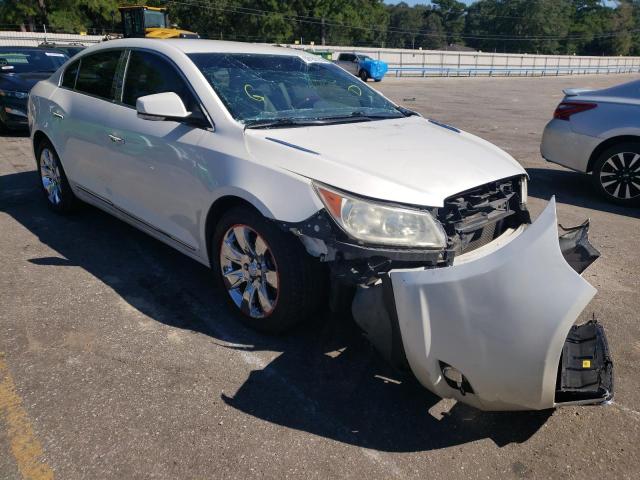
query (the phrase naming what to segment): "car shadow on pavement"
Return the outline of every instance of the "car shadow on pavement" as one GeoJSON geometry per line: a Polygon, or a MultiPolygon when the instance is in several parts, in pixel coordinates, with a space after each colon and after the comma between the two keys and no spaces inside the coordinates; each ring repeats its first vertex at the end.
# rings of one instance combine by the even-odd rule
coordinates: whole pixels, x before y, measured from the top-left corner
{"type": "Polygon", "coordinates": [[[254,370],[233,396],[220,395],[226,403],[237,410],[272,423],[354,445],[383,451],[408,452],[437,449],[489,438],[499,446],[526,441],[540,429],[553,412],[484,413],[462,404],[455,404],[444,414],[438,404],[439,398],[425,390],[409,375],[398,375],[378,356],[351,320],[325,314],[283,338],[259,335],[237,323],[228,312],[222,292],[213,289],[210,270],[107,214],[88,206],[69,217],[58,216],[49,210],[37,187],[37,175],[34,171],[0,176],[0,211],[9,215],[58,254],[51,256],[29,259],[31,263],[51,268],[49,275],[56,276],[55,268],[72,265],[81,267],[106,284],[138,311],[159,322],[175,327],[205,334],[213,339],[212,348],[227,348],[248,351],[282,352],[277,358],[263,368],[254,370]]]}
{"type": "Polygon", "coordinates": [[[598,193],[592,185],[590,177],[582,173],[566,170],[560,170],[548,168],[526,168],[530,178],[528,186],[528,192],[530,196],[546,200],[555,194],[557,202],[635,218],[640,218],[640,208],[620,206],[607,201],[600,197],[598,193]]]}

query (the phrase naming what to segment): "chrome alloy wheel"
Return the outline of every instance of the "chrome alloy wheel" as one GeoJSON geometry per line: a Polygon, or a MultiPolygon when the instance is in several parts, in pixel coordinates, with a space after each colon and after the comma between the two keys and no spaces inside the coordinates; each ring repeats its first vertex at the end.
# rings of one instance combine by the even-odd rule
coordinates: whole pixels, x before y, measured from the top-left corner
{"type": "Polygon", "coordinates": [[[40,173],[42,184],[46,192],[48,200],[54,205],[59,205],[62,201],[62,179],[59,168],[55,159],[54,155],[50,149],[44,148],[40,155],[40,173]]]}
{"type": "Polygon", "coordinates": [[[614,155],[604,162],[599,174],[601,187],[610,195],[619,199],[628,200],[640,196],[640,154],[632,152],[621,152],[614,155]]]}
{"type": "Polygon", "coordinates": [[[267,243],[257,232],[247,225],[237,224],[228,229],[222,240],[220,248],[220,262],[224,284],[232,300],[241,311],[252,318],[261,318],[268,317],[275,309],[278,299],[279,277],[276,262],[267,243]]]}

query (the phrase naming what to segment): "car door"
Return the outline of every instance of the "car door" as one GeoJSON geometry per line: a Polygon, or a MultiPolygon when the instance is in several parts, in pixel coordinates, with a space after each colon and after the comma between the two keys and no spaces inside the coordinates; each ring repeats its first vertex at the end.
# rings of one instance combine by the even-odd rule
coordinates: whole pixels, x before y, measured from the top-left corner
{"type": "Polygon", "coordinates": [[[200,251],[199,238],[199,228],[206,214],[203,210],[207,204],[210,181],[203,173],[208,151],[198,146],[203,135],[210,134],[207,130],[208,123],[201,106],[185,78],[168,58],[150,50],[130,50],[120,101],[114,105],[114,126],[109,133],[117,140],[110,145],[112,163],[116,173],[113,183],[113,201],[117,208],[158,233],[192,252],[200,251]],[[178,94],[193,118],[201,118],[201,126],[169,120],[149,120],[138,116],[135,106],[139,97],[163,92],[174,92],[178,94]]]}
{"type": "Polygon", "coordinates": [[[60,88],[56,89],[50,100],[49,113],[51,120],[50,134],[60,156],[68,177],[75,187],[103,199],[110,199],[109,186],[112,180],[113,170],[108,161],[110,150],[109,126],[119,64],[124,49],[111,49],[84,56],[69,65],[64,72],[60,88]]]}
{"type": "Polygon", "coordinates": [[[341,53],[338,58],[338,61],[335,63],[342,68],[355,75],[357,75],[358,71],[358,66],[355,54],[345,53],[341,53]]]}

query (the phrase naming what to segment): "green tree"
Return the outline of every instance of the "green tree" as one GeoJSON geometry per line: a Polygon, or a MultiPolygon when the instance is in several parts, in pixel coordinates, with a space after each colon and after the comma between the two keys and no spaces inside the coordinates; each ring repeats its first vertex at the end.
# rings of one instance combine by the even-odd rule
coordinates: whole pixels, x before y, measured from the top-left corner
{"type": "Polygon", "coordinates": [[[465,4],[456,0],[432,0],[434,7],[433,12],[440,16],[442,26],[446,34],[446,44],[465,44],[462,37],[465,27],[465,20],[466,8],[465,4]]]}
{"type": "Polygon", "coordinates": [[[425,49],[430,49],[434,50],[441,49],[447,46],[447,37],[444,25],[443,24],[442,17],[431,10],[426,14],[422,31],[423,35],[420,41],[420,46],[425,49]]]}
{"type": "Polygon", "coordinates": [[[573,13],[571,25],[565,45],[563,53],[572,54],[600,55],[610,49],[604,36],[611,29],[612,17],[614,10],[603,5],[600,0],[573,0],[572,5],[573,13]]]}
{"type": "Polygon", "coordinates": [[[469,41],[474,47],[488,51],[497,51],[539,53],[560,53],[562,49],[562,37],[566,37],[570,28],[572,7],[571,0],[481,0],[471,5],[468,11],[468,18],[466,28],[466,34],[470,37],[469,41]]]}
{"type": "Polygon", "coordinates": [[[416,40],[419,46],[422,38],[418,36],[423,27],[426,7],[422,6],[409,7],[405,2],[389,6],[389,30],[387,36],[387,46],[397,48],[415,48],[416,40]]]}
{"type": "Polygon", "coordinates": [[[94,29],[106,29],[110,26],[111,14],[117,10],[118,0],[113,0],[2,0],[0,4],[0,23],[16,25],[22,30],[40,30],[44,24],[51,30],[57,30],[72,33],[94,29]]]}
{"type": "Polygon", "coordinates": [[[631,52],[633,45],[633,29],[635,25],[634,16],[634,5],[637,9],[637,4],[628,0],[621,0],[612,16],[611,25],[611,30],[616,33],[611,37],[610,44],[610,54],[615,55],[627,55],[631,52]]]}

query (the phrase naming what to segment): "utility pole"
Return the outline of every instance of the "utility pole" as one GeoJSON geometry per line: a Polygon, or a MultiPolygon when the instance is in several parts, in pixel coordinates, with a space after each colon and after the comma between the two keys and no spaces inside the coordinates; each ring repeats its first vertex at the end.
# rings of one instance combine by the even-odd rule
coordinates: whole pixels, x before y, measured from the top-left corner
{"type": "Polygon", "coordinates": [[[324,15],[321,19],[321,43],[323,46],[326,45],[326,31],[325,18],[324,15]]]}

